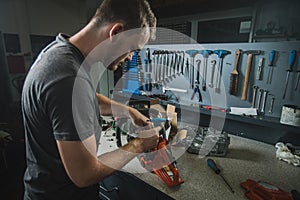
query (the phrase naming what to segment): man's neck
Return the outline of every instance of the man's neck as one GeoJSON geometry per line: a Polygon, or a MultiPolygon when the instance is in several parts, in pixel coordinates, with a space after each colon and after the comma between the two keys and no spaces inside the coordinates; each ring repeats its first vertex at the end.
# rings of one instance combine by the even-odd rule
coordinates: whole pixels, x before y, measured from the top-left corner
{"type": "Polygon", "coordinates": [[[104,35],[99,28],[99,30],[98,30],[91,26],[93,25],[89,24],[77,33],[71,37],[69,38],[69,42],[76,46],[82,53],[86,58],[92,50],[100,43],[106,38],[103,37],[104,35]]]}

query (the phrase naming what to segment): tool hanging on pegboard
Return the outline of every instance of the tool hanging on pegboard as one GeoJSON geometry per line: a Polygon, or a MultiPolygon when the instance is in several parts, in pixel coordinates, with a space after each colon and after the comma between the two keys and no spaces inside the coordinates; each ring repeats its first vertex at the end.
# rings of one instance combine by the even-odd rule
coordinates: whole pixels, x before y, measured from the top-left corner
{"type": "Polygon", "coordinates": [[[297,91],[300,79],[300,69],[299,69],[295,72],[297,72],[296,84],[294,90],[297,91]]]}
{"type": "Polygon", "coordinates": [[[271,84],[272,77],[273,75],[274,67],[274,63],[277,52],[275,50],[271,50],[271,52],[269,54],[269,63],[268,65],[269,67],[267,79],[267,84],[271,84]]]}
{"type": "Polygon", "coordinates": [[[242,52],[242,50],[238,49],[237,49],[235,53],[235,61],[234,68],[231,73],[230,76],[230,86],[229,93],[232,95],[237,95],[238,91],[238,84],[239,82],[238,75],[239,77],[238,68],[240,60],[240,56],[242,52]]]}
{"type": "Polygon", "coordinates": [[[191,99],[192,101],[197,93],[198,98],[198,102],[202,102],[202,97],[200,89],[199,90],[200,70],[201,60],[196,60],[197,66],[197,73],[195,82],[195,86],[191,99]]]}
{"type": "Polygon", "coordinates": [[[212,60],[211,63],[211,68],[210,72],[211,70],[211,75],[209,85],[210,88],[213,88],[214,86],[213,82],[214,84],[214,77],[216,62],[216,60],[212,60]]]}
{"type": "Polygon", "coordinates": [[[257,72],[256,77],[257,80],[261,80],[262,78],[262,74],[264,62],[264,58],[260,58],[258,64],[257,72]]]}
{"type": "MultiPolygon", "coordinates": [[[[206,91],[207,74],[207,63],[209,55],[213,53],[213,51],[209,50],[199,50],[199,54],[201,54],[202,55],[204,59],[202,79],[202,90],[205,91],[206,91]]],[[[198,80],[199,82],[199,79],[198,80]]]]}
{"type": "Polygon", "coordinates": [[[128,62],[127,61],[125,65],[123,68],[123,74],[122,78],[123,84],[123,92],[139,95],[141,94],[142,87],[144,84],[144,76],[142,64],[141,59],[139,53],[139,51],[135,51],[132,57],[132,60],[128,62]]]}
{"type": "Polygon", "coordinates": [[[198,50],[193,49],[191,50],[186,50],[185,53],[187,53],[190,57],[190,67],[188,71],[189,77],[188,75],[190,85],[192,89],[194,89],[195,81],[195,76],[194,72],[195,74],[194,65],[194,59],[197,54],[198,54],[198,50]]]}
{"type": "Polygon", "coordinates": [[[290,53],[288,63],[287,73],[285,83],[283,95],[283,99],[285,99],[288,86],[290,73],[293,71],[293,65],[295,64],[296,56],[296,50],[290,50],[290,53]]]}
{"type": "Polygon", "coordinates": [[[262,51],[258,50],[248,50],[250,51],[245,51],[242,53],[246,53],[248,56],[246,68],[244,83],[243,88],[242,95],[241,99],[245,101],[246,99],[247,101],[248,88],[250,79],[250,75],[252,64],[253,57],[254,55],[258,55],[262,53],[262,51]]]}
{"type": "Polygon", "coordinates": [[[219,72],[217,74],[215,89],[216,94],[221,92],[221,88],[222,74],[223,60],[225,56],[231,53],[230,51],[224,50],[214,50],[214,54],[217,54],[219,61],[218,59],[219,64],[218,62],[219,68],[218,66],[219,72]]]}

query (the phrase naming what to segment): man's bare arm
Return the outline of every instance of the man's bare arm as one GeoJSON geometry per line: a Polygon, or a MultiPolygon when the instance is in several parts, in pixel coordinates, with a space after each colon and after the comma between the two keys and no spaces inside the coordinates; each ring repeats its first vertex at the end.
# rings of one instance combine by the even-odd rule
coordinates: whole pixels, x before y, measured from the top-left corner
{"type": "Polygon", "coordinates": [[[57,141],[58,149],[66,171],[70,179],[79,187],[86,187],[90,185],[98,183],[101,180],[115,172],[115,171],[120,169],[138,154],[144,152],[153,148],[157,146],[158,140],[158,133],[161,127],[157,127],[152,129],[144,131],[140,138],[133,140],[119,149],[100,155],[97,159],[96,152],[96,143],[94,135],[83,141],[57,141]]]}
{"type": "Polygon", "coordinates": [[[121,117],[127,117],[131,118],[134,123],[139,126],[144,126],[149,125],[149,119],[143,115],[138,111],[135,109],[122,104],[112,100],[98,93],[96,93],[100,110],[101,115],[111,115],[121,117]]]}

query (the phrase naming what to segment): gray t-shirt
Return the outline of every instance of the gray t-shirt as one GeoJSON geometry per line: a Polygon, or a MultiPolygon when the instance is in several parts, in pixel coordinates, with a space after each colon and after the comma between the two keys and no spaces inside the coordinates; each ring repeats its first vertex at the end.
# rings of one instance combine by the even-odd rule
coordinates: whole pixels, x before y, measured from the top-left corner
{"type": "Polygon", "coordinates": [[[86,200],[93,199],[98,199],[98,185],[85,188],[78,188],[69,178],[61,161],[57,145],[55,140],[68,141],[76,141],[83,140],[92,135],[95,134],[97,142],[100,138],[101,128],[101,121],[98,103],[95,94],[95,89],[89,73],[90,68],[87,64],[83,67],[84,57],[78,49],[67,41],[68,36],[59,33],[54,42],[47,46],[40,54],[28,73],[23,89],[22,98],[22,108],[24,120],[26,147],[27,168],[24,177],[25,190],[24,199],[62,199],[67,200],[82,199],[86,200]]]}

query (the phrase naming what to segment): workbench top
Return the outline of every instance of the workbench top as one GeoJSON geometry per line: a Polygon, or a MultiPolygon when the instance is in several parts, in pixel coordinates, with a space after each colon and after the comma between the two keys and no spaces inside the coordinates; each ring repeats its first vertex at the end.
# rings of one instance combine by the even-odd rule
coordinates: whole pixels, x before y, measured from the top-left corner
{"type": "MultiPolygon", "coordinates": [[[[210,157],[200,157],[197,155],[186,152],[177,160],[177,165],[180,175],[185,182],[179,186],[173,187],[166,186],[154,173],[147,172],[145,173],[138,173],[132,172],[135,176],[173,198],[178,200],[182,199],[186,200],[193,199],[206,199],[213,200],[224,199],[228,200],[243,199],[248,199],[244,196],[245,191],[239,184],[249,179],[266,182],[274,185],[288,192],[295,189],[300,192],[300,168],[293,166],[282,161],[277,160],[275,156],[276,148],[272,145],[232,135],[229,135],[231,139],[228,152],[226,157],[212,157],[235,192],[234,194],[227,188],[221,177],[215,174],[207,165],[206,159],[210,157]]],[[[115,141],[109,140],[110,144],[107,145],[107,142],[102,142],[101,148],[113,148],[115,141]]],[[[136,159],[131,162],[136,166],[140,165],[136,159]]]]}
{"type": "Polygon", "coordinates": [[[206,161],[208,157],[202,158],[195,154],[185,153],[178,159],[177,164],[180,174],[185,182],[178,187],[172,188],[168,187],[155,175],[151,173],[135,174],[138,177],[144,181],[172,197],[176,199],[210,199],[208,200],[217,199],[248,199],[244,197],[245,190],[240,185],[240,183],[250,179],[257,181],[262,181],[270,183],[288,192],[294,189],[300,191],[300,183],[299,179],[300,175],[300,167],[295,167],[284,162],[276,159],[275,154],[276,148],[271,145],[231,135],[230,134],[231,140],[228,153],[226,157],[211,157],[217,164],[235,192],[234,194],[228,189],[222,179],[213,172],[207,165],[206,161]]]}

